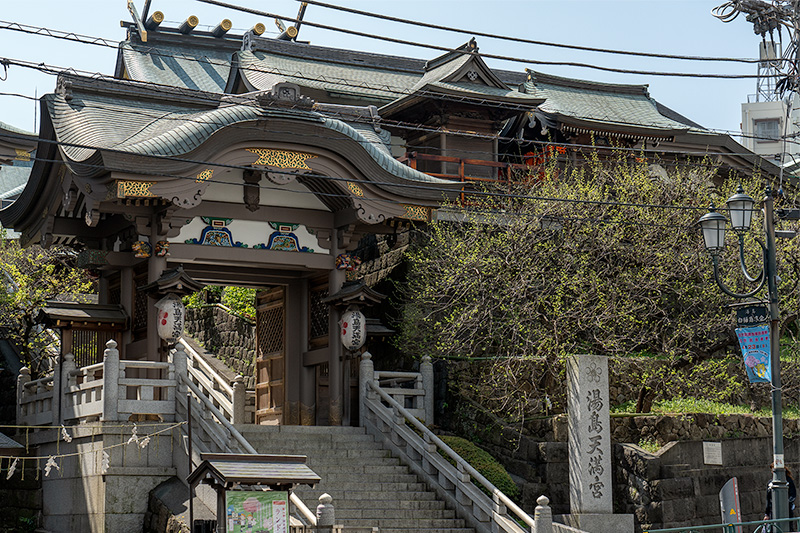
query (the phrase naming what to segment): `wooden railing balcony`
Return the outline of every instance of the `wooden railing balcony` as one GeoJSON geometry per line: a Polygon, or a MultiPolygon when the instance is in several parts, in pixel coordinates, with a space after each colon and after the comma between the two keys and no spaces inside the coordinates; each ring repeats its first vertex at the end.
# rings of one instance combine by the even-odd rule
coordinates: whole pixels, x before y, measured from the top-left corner
{"type": "Polygon", "coordinates": [[[417,170],[419,161],[431,161],[458,165],[458,173],[444,173],[424,172],[427,174],[436,177],[464,183],[473,182],[498,182],[517,181],[529,175],[532,169],[531,165],[474,159],[469,159],[437,155],[425,154],[414,151],[406,153],[403,157],[398,158],[399,161],[417,170]],[[494,175],[494,177],[470,175],[465,168],[469,166],[497,170],[485,173],[494,175]]]}

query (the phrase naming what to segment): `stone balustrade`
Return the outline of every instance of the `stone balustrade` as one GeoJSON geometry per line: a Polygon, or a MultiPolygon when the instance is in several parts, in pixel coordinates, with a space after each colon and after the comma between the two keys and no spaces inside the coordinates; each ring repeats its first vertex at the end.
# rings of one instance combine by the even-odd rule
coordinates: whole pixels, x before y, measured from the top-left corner
{"type": "Polygon", "coordinates": [[[73,354],[65,354],[62,363],[54,368],[53,375],[34,381],[30,381],[30,370],[22,368],[18,381],[18,412],[17,423],[23,425],[54,425],[79,421],[111,421],[128,420],[137,415],[157,416],[163,421],[175,421],[175,392],[177,384],[175,373],[176,362],[162,362],[138,360],[120,360],[116,342],[111,339],[106,346],[103,362],[76,369],[73,354]]]}

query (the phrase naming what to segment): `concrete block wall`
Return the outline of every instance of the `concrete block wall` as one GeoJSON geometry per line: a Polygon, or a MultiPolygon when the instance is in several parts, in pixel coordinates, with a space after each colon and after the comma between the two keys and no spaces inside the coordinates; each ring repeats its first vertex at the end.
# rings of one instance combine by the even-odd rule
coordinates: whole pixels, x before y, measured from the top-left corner
{"type": "MultiPolygon", "coordinates": [[[[61,470],[52,469],[49,476],[40,470],[44,519],[43,528],[52,533],[128,533],[142,530],[150,490],[175,474],[175,469],[172,465],[173,446],[170,431],[151,438],[149,444],[141,449],[136,443],[126,444],[131,435],[132,424],[122,428],[120,422],[94,428],[71,426],[70,431],[73,435],[73,442],[55,441],[53,429],[31,435],[30,439],[40,457],[62,456],[56,460],[61,470]],[[101,455],[104,447],[109,454],[109,468],[104,475],[101,468],[101,455]]],[[[137,433],[142,437],[154,430],[141,424],[137,433]]],[[[43,470],[45,461],[41,460],[39,467],[43,470]]]]}

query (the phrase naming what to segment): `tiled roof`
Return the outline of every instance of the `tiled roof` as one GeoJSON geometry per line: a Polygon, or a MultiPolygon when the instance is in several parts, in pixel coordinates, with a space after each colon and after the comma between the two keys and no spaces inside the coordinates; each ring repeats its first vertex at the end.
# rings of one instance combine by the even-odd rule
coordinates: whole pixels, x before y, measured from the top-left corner
{"type": "Polygon", "coordinates": [[[322,90],[339,94],[386,102],[408,94],[409,90],[419,79],[421,75],[409,72],[321,61],[259,51],[254,52],[242,51],[237,54],[241,74],[251,90],[269,90],[278,82],[291,82],[303,87],[322,90]]]}
{"type": "Polygon", "coordinates": [[[36,134],[11,125],[4,122],[0,121],[0,131],[3,131],[16,134],[33,137],[36,137],[36,134]]]}
{"type": "MultiPolygon", "coordinates": [[[[387,147],[388,137],[375,131],[373,125],[354,122],[350,124],[319,112],[258,105],[253,98],[246,95],[225,97],[218,104],[208,103],[205,109],[170,100],[168,95],[160,95],[166,101],[157,101],[144,97],[137,97],[132,93],[124,97],[111,93],[102,94],[82,92],[75,88],[68,102],[62,94],[49,94],[44,97],[58,140],[63,143],[61,148],[71,161],[83,162],[96,154],[98,150],[109,149],[144,155],[178,156],[194,150],[223,128],[264,118],[281,118],[314,123],[348,137],[359,144],[373,160],[391,174],[404,180],[432,183],[450,183],[417,171],[395,160],[387,147]]],[[[133,87],[141,87],[142,91],[158,92],[153,89],[128,82],[116,82],[122,89],[129,90],[133,87]]]]}
{"type": "Polygon", "coordinates": [[[0,199],[13,197],[21,192],[28,180],[32,169],[32,162],[14,161],[13,166],[9,165],[0,165],[0,199]]]}
{"type": "Polygon", "coordinates": [[[538,107],[541,112],[554,115],[563,122],[572,119],[615,127],[631,126],[661,130],[673,130],[686,131],[690,126],[667,117],[660,113],[654,100],[649,97],[645,86],[618,86],[558,78],[531,72],[531,77],[523,86],[523,90],[532,95],[538,95],[547,99],[538,107]]]}
{"type": "Polygon", "coordinates": [[[130,79],[183,88],[220,93],[224,91],[229,75],[231,63],[231,51],[209,47],[189,49],[180,46],[160,44],[156,46],[139,43],[123,42],[121,46],[121,54],[126,71],[130,79]]]}

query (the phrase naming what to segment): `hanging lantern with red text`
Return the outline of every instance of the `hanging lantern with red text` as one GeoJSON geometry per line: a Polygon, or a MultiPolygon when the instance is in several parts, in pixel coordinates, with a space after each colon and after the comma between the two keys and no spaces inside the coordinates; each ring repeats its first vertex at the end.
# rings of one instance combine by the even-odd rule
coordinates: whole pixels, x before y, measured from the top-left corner
{"type": "Polygon", "coordinates": [[[366,339],[366,319],[361,311],[354,309],[348,309],[342,316],[340,321],[341,331],[341,340],[346,350],[353,351],[357,350],[363,346],[366,339]]]}
{"type": "Polygon", "coordinates": [[[159,337],[170,343],[176,341],[182,336],[184,325],[185,311],[184,306],[180,298],[173,294],[169,294],[155,304],[158,311],[158,325],[157,330],[159,337]]]}

